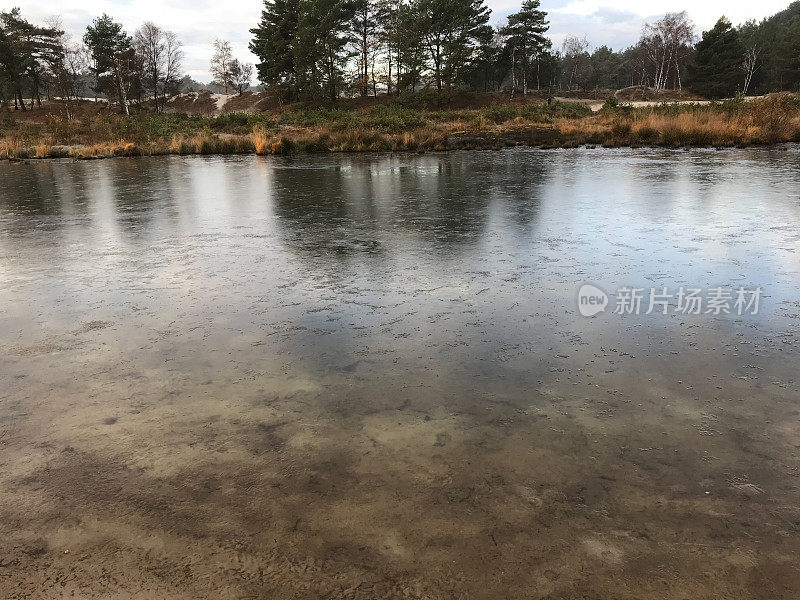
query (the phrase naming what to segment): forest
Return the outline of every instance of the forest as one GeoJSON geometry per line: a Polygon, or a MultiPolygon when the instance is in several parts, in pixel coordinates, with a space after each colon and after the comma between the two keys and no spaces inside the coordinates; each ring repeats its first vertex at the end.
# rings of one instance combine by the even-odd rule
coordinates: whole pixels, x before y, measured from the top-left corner
{"type": "Polygon", "coordinates": [[[251,65],[223,38],[208,44],[210,83],[197,82],[186,75],[183,44],[175,33],[149,20],[131,32],[107,13],[94,18],[78,38],[66,34],[57,17],[46,23],[32,23],[17,8],[0,14],[0,158],[15,160],[57,157],[78,159],[137,155],[242,153],[273,154],[350,151],[434,151],[452,149],[496,149],[517,144],[542,147],[608,146],[724,147],[800,142],[800,1],[766,20],[735,25],[724,17],[700,35],[686,12],[671,13],[643,25],[639,41],[627,49],[593,48],[586,37],[566,36],[557,48],[548,35],[549,21],[538,0],[524,0],[519,10],[496,25],[484,0],[265,0],[260,20],[250,31],[250,50],[257,60],[251,65]]]}
{"type": "Polygon", "coordinates": [[[280,90],[288,98],[313,97],[326,94],[333,98],[343,94],[396,94],[424,88],[457,88],[481,91],[507,90],[524,94],[534,88],[560,91],[613,90],[640,85],[656,90],[688,90],[704,97],[715,98],[799,89],[800,81],[800,1],[761,23],[750,21],[736,27],[722,16],[713,28],[699,36],[687,12],[671,13],[654,22],[644,24],[638,44],[619,51],[603,46],[593,48],[588,38],[569,35],[557,49],[546,35],[549,24],[538,0],[528,0],[500,26],[489,26],[490,12],[484,2],[475,0],[267,0],[249,49],[261,59],[257,66],[259,79],[267,87],[280,90]]]}
{"type": "MultiPolygon", "coordinates": [[[[624,50],[592,46],[587,37],[569,36],[556,48],[547,36],[549,22],[538,0],[524,0],[519,10],[497,25],[490,24],[491,12],[483,0],[265,0],[260,21],[252,29],[251,52],[259,58],[256,67],[234,57],[229,41],[210,41],[212,83],[226,93],[252,90],[254,69],[260,87],[281,100],[336,100],[343,97],[393,95],[419,91],[502,91],[524,95],[532,90],[547,90],[549,94],[642,86],[655,90],[685,90],[707,99],[800,90],[800,1],[762,22],[749,21],[735,26],[722,16],[713,28],[700,34],[686,12],[668,14],[654,22],[644,23],[638,43],[624,50]]],[[[175,34],[148,20],[132,33],[108,15],[97,16],[80,39],[70,39],[55,17],[50,23],[30,23],[18,9],[0,13],[0,104],[22,110],[41,104],[42,97],[62,99],[68,115],[78,98],[107,98],[127,114],[133,103],[160,112],[169,98],[191,87],[182,70],[183,46],[175,34]]]]}

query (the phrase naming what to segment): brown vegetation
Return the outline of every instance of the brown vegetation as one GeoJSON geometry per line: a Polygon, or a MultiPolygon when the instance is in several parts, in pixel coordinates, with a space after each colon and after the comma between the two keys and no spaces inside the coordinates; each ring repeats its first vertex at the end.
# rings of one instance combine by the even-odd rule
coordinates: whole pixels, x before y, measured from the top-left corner
{"type": "Polygon", "coordinates": [[[127,118],[91,106],[84,118],[67,120],[50,111],[37,120],[28,120],[3,128],[0,138],[0,158],[15,159],[42,158],[89,158],[169,154],[275,154],[324,152],[401,151],[433,151],[451,149],[490,149],[513,145],[549,147],[573,147],[584,144],[610,146],[736,146],[800,141],[800,101],[792,94],[778,94],[748,102],[736,100],[702,106],[666,104],[644,108],[621,107],[611,100],[595,115],[583,105],[555,103],[551,105],[536,101],[495,103],[476,108],[429,110],[390,105],[348,110],[309,109],[297,106],[282,110],[255,114],[233,113],[214,118],[143,113],[127,118]]]}
{"type": "Polygon", "coordinates": [[[586,142],[608,145],[647,145],[671,147],[696,147],[711,146],[724,147],[750,145],[760,145],[800,141],[800,104],[797,97],[790,94],[776,94],[747,103],[742,100],[733,100],[726,103],[702,106],[695,105],[665,106],[634,110],[618,109],[605,109],[597,116],[589,119],[571,120],[561,120],[556,124],[561,134],[575,136],[586,142]]]}

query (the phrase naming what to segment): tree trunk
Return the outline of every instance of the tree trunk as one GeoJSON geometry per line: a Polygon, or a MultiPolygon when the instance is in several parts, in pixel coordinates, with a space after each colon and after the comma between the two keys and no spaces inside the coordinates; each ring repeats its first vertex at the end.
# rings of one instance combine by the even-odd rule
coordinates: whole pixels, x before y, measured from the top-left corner
{"type": "Polygon", "coordinates": [[[128,104],[127,94],[125,88],[123,80],[120,69],[119,61],[117,59],[116,64],[116,71],[118,87],[119,97],[123,110],[126,115],[130,115],[128,104]]]}
{"type": "Polygon", "coordinates": [[[437,94],[440,95],[442,89],[441,66],[441,60],[440,47],[437,43],[436,51],[435,66],[435,71],[437,87],[437,94]]]}
{"type": "Polygon", "coordinates": [[[363,69],[362,92],[362,96],[366,97],[368,94],[368,40],[366,20],[366,16],[365,14],[364,27],[362,33],[362,53],[363,69]]]}
{"type": "Polygon", "coordinates": [[[523,44],[523,97],[526,97],[527,93],[528,67],[527,46],[523,44]]]}
{"type": "Polygon", "coordinates": [[[387,65],[387,96],[391,96],[392,92],[392,55],[391,46],[389,46],[388,58],[387,65]]]}
{"type": "Polygon", "coordinates": [[[516,80],[515,61],[516,47],[512,47],[512,53],[511,70],[512,80],[511,97],[513,98],[516,88],[516,80]]]}

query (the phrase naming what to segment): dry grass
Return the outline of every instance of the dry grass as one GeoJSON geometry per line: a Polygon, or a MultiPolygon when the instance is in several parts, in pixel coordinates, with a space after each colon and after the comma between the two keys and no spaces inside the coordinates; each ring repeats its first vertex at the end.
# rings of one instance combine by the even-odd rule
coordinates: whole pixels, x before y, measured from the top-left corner
{"type": "Polygon", "coordinates": [[[144,135],[121,119],[115,136],[115,120],[107,116],[91,118],[82,130],[63,120],[52,119],[33,128],[9,128],[0,142],[0,159],[71,157],[75,159],[166,154],[283,154],[321,152],[407,151],[434,151],[452,148],[496,148],[511,144],[572,147],[582,144],[622,145],[685,146],[735,146],[800,141],[800,100],[791,94],[777,94],[748,103],[734,101],[706,106],[686,106],[668,105],[643,109],[610,108],[590,116],[572,106],[558,106],[551,110],[534,103],[519,106],[499,105],[482,108],[433,113],[424,121],[404,112],[363,115],[336,113],[335,117],[310,113],[301,119],[295,116],[287,125],[260,116],[248,134],[240,127],[247,119],[226,117],[237,129],[231,133],[213,132],[218,123],[210,121],[183,121],[176,116],[148,117],[150,132],[144,135]],[[188,127],[188,133],[172,133],[176,127],[188,127]]]}
{"type": "Polygon", "coordinates": [[[251,139],[257,155],[326,152],[359,152],[443,150],[447,148],[445,132],[427,129],[419,129],[398,134],[390,134],[374,129],[356,129],[345,131],[330,131],[323,127],[269,133],[262,128],[255,127],[251,139]]]}
{"type": "Polygon", "coordinates": [[[800,141],[800,107],[795,97],[789,94],[776,94],[746,104],[733,102],[719,105],[686,107],[660,107],[630,111],[604,112],[597,116],[578,120],[560,119],[555,125],[562,135],[580,137],[590,142],[608,145],[643,144],[671,147],[694,146],[726,146],[759,145],[800,141]]]}
{"type": "Polygon", "coordinates": [[[268,135],[265,129],[261,126],[254,126],[252,134],[252,141],[256,154],[263,155],[268,153],[268,135]]]}
{"type": "Polygon", "coordinates": [[[4,139],[0,141],[0,159],[11,159],[22,158],[22,155],[25,149],[23,144],[18,139],[4,139]]]}
{"type": "Polygon", "coordinates": [[[46,143],[41,143],[36,145],[34,150],[36,158],[45,158],[50,156],[51,152],[51,146],[46,143]]]}

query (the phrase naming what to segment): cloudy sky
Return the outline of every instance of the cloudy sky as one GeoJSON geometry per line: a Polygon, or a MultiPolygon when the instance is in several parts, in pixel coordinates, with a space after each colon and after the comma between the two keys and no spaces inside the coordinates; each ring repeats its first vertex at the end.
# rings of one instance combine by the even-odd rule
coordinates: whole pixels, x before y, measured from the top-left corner
{"type": "MultiPolygon", "coordinates": [[[[250,36],[248,30],[258,21],[262,0],[62,0],[58,3],[39,0],[0,0],[0,9],[5,10],[18,5],[29,20],[41,21],[59,13],[64,29],[79,38],[93,18],[106,11],[132,32],[145,20],[151,20],[164,27],[175,31],[183,42],[186,56],[185,66],[190,75],[200,81],[209,81],[208,66],[212,41],[217,37],[230,40],[238,57],[249,62],[256,62],[247,49],[250,36]]],[[[676,12],[686,9],[700,30],[707,29],[723,14],[736,23],[773,14],[788,6],[791,0],[762,0],[756,4],[737,0],[581,0],[542,0],[542,7],[548,12],[551,25],[550,35],[557,46],[567,34],[586,35],[594,47],[605,44],[617,49],[623,48],[637,41],[644,20],[653,20],[668,12],[676,12]]],[[[493,21],[499,23],[506,15],[518,9],[521,0],[486,0],[493,11],[493,21]]]]}

